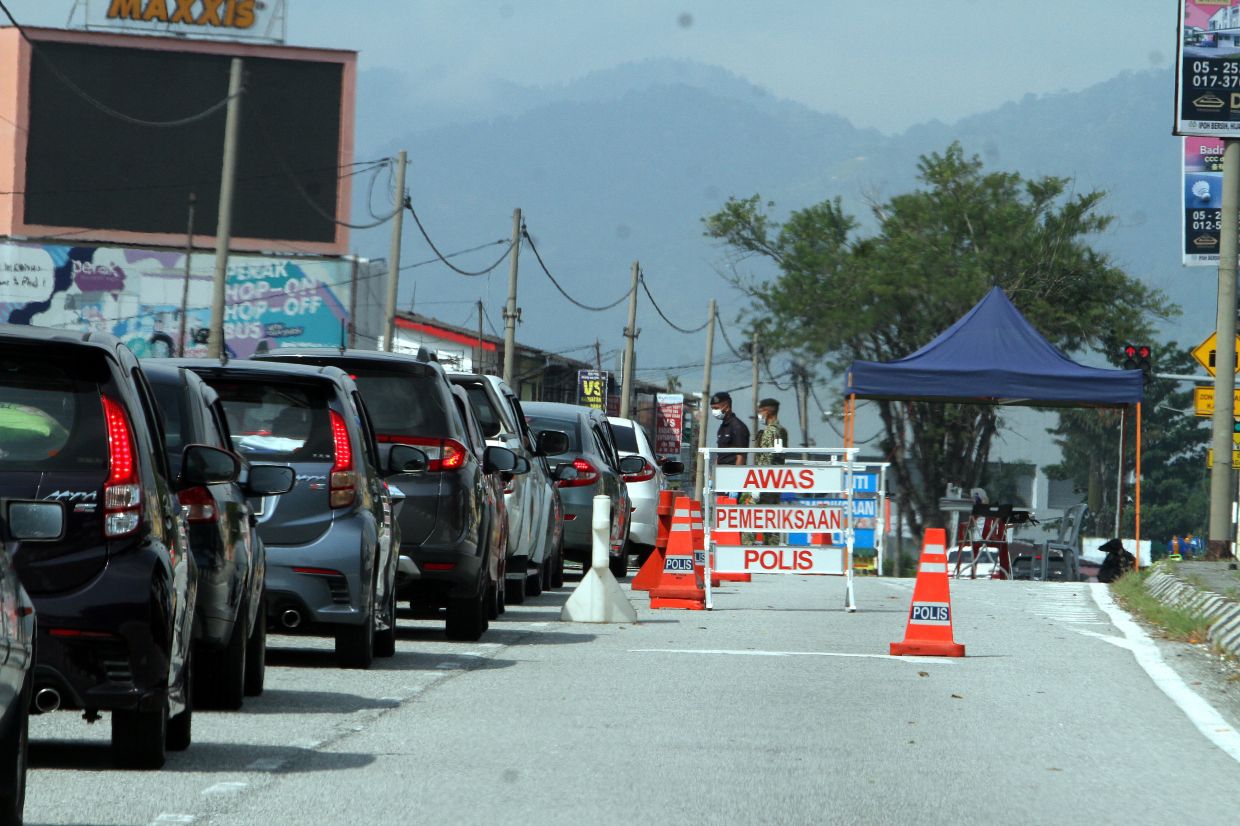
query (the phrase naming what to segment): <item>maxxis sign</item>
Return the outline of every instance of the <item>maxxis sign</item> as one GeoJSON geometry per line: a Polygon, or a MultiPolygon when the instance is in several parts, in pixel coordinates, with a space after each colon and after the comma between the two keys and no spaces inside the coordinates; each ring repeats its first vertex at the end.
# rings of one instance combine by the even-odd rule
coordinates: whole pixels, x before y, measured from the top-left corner
{"type": "Polygon", "coordinates": [[[1214,137],[1240,137],[1240,0],[1180,0],[1177,40],[1175,134],[1214,137]]]}

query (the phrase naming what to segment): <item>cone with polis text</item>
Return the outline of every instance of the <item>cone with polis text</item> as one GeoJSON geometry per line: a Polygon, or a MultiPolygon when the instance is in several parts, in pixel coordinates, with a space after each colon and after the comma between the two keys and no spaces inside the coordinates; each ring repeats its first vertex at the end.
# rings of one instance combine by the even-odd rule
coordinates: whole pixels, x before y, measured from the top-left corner
{"type": "MultiPolygon", "coordinates": [[[[705,582],[705,570],[706,556],[704,526],[701,503],[696,500],[690,500],[690,507],[691,525],[694,551],[693,556],[695,574],[699,581],[705,582]]],[[[716,574],[711,576],[711,587],[719,587],[720,581],[716,574]]]]}
{"type": "Polygon", "coordinates": [[[931,528],[926,530],[904,641],[890,644],[890,652],[892,656],[907,655],[960,657],[965,656],[965,646],[954,642],[946,551],[946,531],[940,528],[931,528]]]}
{"type": "Polygon", "coordinates": [[[675,491],[665,490],[660,492],[657,507],[657,533],[655,547],[631,582],[631,589],[648,591],[659,583],[664,565],[664,554],[667,543],[677,495],[675,491]]]}
{"type": "MultiPolygon", "coordinates": [[[[716,527],[712,527],[712,538],[716,546],[739,546],[743,545],[741,533],[737,531],[728,531],[722,530],[716,527]]],[[[714,556],[712,551],[712,587],[720,581],[739,582],[752,582],[752,577],[750,573],[737,572],[731,573],[723,572],[715,573],[714,556]]],[[[734,506],[738,503],[736,498],[724,496],[720,496],[716,498],[717,505],[726,506],[734,506]]],[[[716,519],[716,526],[720,521],[716,519]]]]}
{"type": "Polygon", "coordinates": [[[694,564],[694,541],[689,498],[682,496],[677,499],[669,534],[660,581],[650,592],[650,607],[655,609],[662,608],[678,608],[692,610],[705,610],[705,594],[701,575],[694,564]]]}

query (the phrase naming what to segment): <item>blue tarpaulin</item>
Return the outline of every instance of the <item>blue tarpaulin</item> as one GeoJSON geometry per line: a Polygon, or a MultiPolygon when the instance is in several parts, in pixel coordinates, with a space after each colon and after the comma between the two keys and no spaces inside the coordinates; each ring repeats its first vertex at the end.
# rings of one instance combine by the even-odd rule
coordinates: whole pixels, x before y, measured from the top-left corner
{"type": "Polygon", "coordinates": [[[1111,406],[1138,403],[1143,399],[1142,371],[1093,368],[1073,362],[1034,329],[998,286],[993,288],[976,306],[928,344],[906,357],[889,362],[854,361],[848,370],[846,393],[862,398],[1060,406],[1111,406]]]}

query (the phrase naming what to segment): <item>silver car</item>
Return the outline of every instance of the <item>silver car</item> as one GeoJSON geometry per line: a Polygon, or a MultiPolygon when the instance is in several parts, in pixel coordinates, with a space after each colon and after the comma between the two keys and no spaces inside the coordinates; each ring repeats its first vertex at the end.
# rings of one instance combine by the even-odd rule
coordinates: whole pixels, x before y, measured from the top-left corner
{"type": "Polygon", "coordinates": [[[658,528],[657,509],[660,493],[668,488],[667,475],[675,475],[684,471],[683,463],[676,459],[660,460],[654,453],[648,434],[638,422],[618,417],[609,417],[620,457],[639,456],[645,464],[639,472],[625,474],[624,479],[631,498],[633,510],[629,536],[629,552],[638,555],[643,562],[653,549],[656,541],[658,528]]]}

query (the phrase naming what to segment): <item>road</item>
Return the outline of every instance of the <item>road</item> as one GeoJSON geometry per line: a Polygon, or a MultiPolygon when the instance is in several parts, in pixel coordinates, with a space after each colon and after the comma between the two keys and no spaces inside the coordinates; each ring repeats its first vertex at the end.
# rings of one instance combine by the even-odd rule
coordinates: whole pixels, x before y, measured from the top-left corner
{"type": "MultiPolygon", "coordinates": [[[[364,673],[335,669],[328,642],[272,636],[266,693],[238,713],[197,713],[193,747],[155,774],[111,769],[107,721],[89,727],[69,712],[31,718],[32,762],[26,820],[29,824],[198,824],[643,823],[1231,823],[1240,809],[1240,763],[1208,738],[1141,667],[1124,632],[1110,620],[1087,585],[979,582],[953,583],[957,640],[968,646],[965,660],[887,658],[888,643],[901,637],[912,580],[858,579],[859,613],[844,614],[840,579],[772,576],[718,590],[715,612],[649,611],[640,598],[638,626],[584,626],[557,621],[567,589],[515,605],[478,644],[446,643],[441,624],[403,620],[397,656],[364,673]]],[[[1197,716],[1205,729],[1230,729],[1239,708],[1223,679],[1210,690],[1230,724],[1197,716]]],[[[1238,735],[1228,730],[1211,734],[1228,747],[1238,735]]]]}

